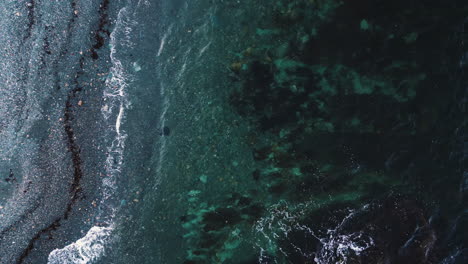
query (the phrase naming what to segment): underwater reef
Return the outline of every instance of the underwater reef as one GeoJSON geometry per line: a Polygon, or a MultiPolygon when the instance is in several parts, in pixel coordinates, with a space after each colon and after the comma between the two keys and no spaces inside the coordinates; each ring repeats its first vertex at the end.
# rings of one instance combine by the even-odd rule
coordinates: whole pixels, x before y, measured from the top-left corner
{"type": "MultiPolygon", "coordinates": [[[[233,82],[228,103],[244,121],[252,125],[248,140],[256,169],[242,172],[241,191],[230,191],[227,185],[224,199],[216,202],[206,200],[202,190],[192,190],[187,194],[188,210],[180,219],[188,247],[185,264],[206,263],[464,263],[468,262],[467,239],[466,189],[459,184],[466,166],[465,134],[467,126],[466,105],[466,18],[468,4],[461,1],[391,1],[280,0],[252,2],[252,7],[258,9],[258,17],[252,20],[255,29],[243,40],[244,48],[232,51],[227,65],[233,82]]],[[[207,178],[202,175],[199,180],[206,184],[207,178]]]]}

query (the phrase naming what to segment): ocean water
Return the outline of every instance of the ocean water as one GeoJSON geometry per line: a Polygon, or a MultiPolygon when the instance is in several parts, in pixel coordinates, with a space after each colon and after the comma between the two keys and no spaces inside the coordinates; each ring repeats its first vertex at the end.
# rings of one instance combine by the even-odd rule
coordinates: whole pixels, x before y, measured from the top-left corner
{"type": "Polygon", "coordinates": [[[196,264],[203,263],[314,263],[318,264],[391,263],[426,263],[455,264],[468,263],[467,80],[466,26],[468,6],[464,1],[434,1],[240,0],[115,0],[14,0],[0,2],[0,233],[0,264],[20,263],[81,264],[100,263],[196,264]]]}

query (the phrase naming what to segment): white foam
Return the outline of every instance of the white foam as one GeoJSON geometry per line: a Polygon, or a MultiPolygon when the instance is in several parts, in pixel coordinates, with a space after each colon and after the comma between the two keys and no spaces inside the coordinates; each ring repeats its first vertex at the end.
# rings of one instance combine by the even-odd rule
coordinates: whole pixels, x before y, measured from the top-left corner
{"type": "Polygon", "coordinates": [[[108,128],[108,138],[114,138],[107,150],[108,154],[106,161],[106,174],[102,182],[102,200],[100,204],[100,218],[105,218],[110,222],[113,220],[116,208],[115,195],[117,179],[120,175],[127,134],[123,131],[121,127],[125,117],[125,111],[129,106],[126,93],[127,88],[132,81],[132,77],[119,59],[117,45],[123,46],[125,48],[131,46],[131,38],[130,34],[132,31],[131,25],[135,24],[130,19],[126,8],[124,7],[119,11],[115,28],[110,36],[110,57],[112,65],[110,72],[106,80],[106,87],[104,91],[104,98],[106,103],[102,110],[103,115],[109,124],[114,124],[108,128]]]}
{"type": "Polygon", "coordinates": [[[91,263],[99,259],[103,255],[105,254],[105,244],[108,243],[111,238],[113,227],[97,227],[95,226],[90,229],[84,237],[69,245],[61,249],[56,249],[52,251],[49,255],[48,260],[48,264],[84,264],[91,263]]]}
{"type": "Polygon", "coordinates": [[[349,233],[344,233],[342,229],[347,222],[355,216],[358,211],[367,209],[369,205],[365,205],[359,210],[350,210],[348,215],[344,218],[340,224],[333,229],[327,231],[328,237],[321,238],[320,240],[322,247],[314,259],[315,262],[319,264],[335,263],[339,264],[343,264],[347,263],[348,257],[354,255],[359,256],[364,251],[374,245],[373,238],[360,231],[349,233]]]}
{"type": "Polygon", "coordinates": [[[354,255],[358,256],[364,251],[374,245],[372,238],[366,235],[362,232],[357,232],[346,234],[338,234],[334,232],[328,232],[329,237],[321,239],[322,247],[314,259],[315,262],[319,264],[335,263],[340,264],[346,264],[349,256],[354,255]]]}
{"type": "Polygon", "coordinates": [[[209,41],[208,44],[207,44],[201,49],[199,53],[198,58],[200,58],[210,46],[212,42],[213,41],[209,41]]]}
{"type": "MultiPolygon", "coordinates": [[[[307,208],[307,204],[299,204],[294,208],[286,202],[283,201],[268,208],[268,216],[262,218],[257,221],[254,226],[255,232],[259,234],[259,240],[256,244],[260,251],[259,263],[264,263],[267,253],[271,253],[272,250],[277,250],[285,256],[289,255],[275,242],[281,237],[287,237],[293,230],[301,230],[318,239],[319,239],[312,230],[312,229],[304,225],[299,224],[300,219],[304,216],[305,209],[307,208]]],[[[292,243],[291,244],[297,251],[301,252],[304,257],[312,257],[305,254],[300,247],[292,243]]]]}
{"type": "MultiPolygon", "coordinates": [[[[163,83],[161,81],[160,88],[160,94],[162,99],[163,97],[163,107],[162,112],[160,117],[161,123],[160,127],[162,128],[165,127],[165,118],[167,114],[167,112],[169,108],[169,101],[166,95],[165,87],[163,83]]],[[[161,137],[161,145],[159,149],[159,155],[156,168],[156,174],[159,175],[161,174],[162,166],[164,158],[166,154],[166,147],[167,143],[165,137],[161,137]]],[[[157,188],[159,184],[159,181],[156,181],[155,186],[154,184],[154,189],[158,189],[157,188]]]]}
{"type": "MultiPolygon", "coordinates": [[[[345,264],[350,256],[354,255],[358,256],[364,251],[374,245],[373,239],[369,236],[362,232],[357,232],[347,233],[343,231],[344,225],[356,215],[357,210],[350,210],[348,215],[333,229],[327,231],[326,236],[318,235],[313,231],[313,227],[299,224],[301,219],[304,217],[308,204],[299,204],[295,208],[284,201],[268,208],[268,215],[260,219],[254,224],[254,229],[257,234],[259,239],[256,244],[260,251],[259,263],[263,263],[266,256],[273,251],[277,251],[285,256],[289,256],[277,243],[277,239],[287,237],[293,231],[300,230],[317,239],[322,245],[320,249],[316,252],[311,253],[304,252],[302,248],[296,245],[292,242],[289,243],[294,249],[307,259],[314,259],[315,263],[322,264],[334,263],[339,264],[345,264]]],[[[361,208],[360,210],[366,210],[367,205],[361,208]]]]}
{"type": "Polygon", "coordinates": [[[161,41],[160,46],[158,50],[157,56],[160,56],[163,50],[165,43],[165,42],[167,35],[164,35],[161,41]]]}
{"type": "Polygon", "coordinates": [[[171,25],[168,30],[163,36],[161,40],[161,42],[157,53],[157,57],[159,57],[161,54],[164,48],[166,41],[167,38],[170,33],[171,33],[172,25],[171,25]]]}
{"type": "Polygon", "coordinates": [[[133,69],[136,73],[137,72],[141,71],[142,67],[140,66],[138,62],[134,62],[133,65],[133,69]]]}

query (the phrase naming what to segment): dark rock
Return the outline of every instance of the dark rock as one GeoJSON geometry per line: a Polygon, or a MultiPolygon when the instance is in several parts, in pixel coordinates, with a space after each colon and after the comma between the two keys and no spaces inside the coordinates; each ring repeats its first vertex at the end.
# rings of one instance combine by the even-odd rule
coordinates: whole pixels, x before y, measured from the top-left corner
{"type": "Polygon", "coordinates": [[[160,131],[160,135],[163,136],[169,136],[171,132],[170,128],[166,126],[164,126],[160,131]]]}

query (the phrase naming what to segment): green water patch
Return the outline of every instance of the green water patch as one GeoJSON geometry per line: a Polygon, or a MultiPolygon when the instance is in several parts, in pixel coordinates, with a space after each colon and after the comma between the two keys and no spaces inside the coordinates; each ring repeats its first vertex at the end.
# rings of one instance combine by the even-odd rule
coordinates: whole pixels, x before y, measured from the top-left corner
{"type": "MultiPolygon", "coordinates": [[[[273,259],[282,263],[311,263],[324,235],[323,231],[339,224],[349,210],[359,210],[369,203],[371,208],[358,216],[373,224],[395,226],[397,240],[391,242],[393,251],[383,258],[379,251],[390,234],[379,227],[373,232],[370,224],[354,223],[350,229],[357,232],[359,228],[376,237],[376,244],[366,257],[370,264],[402,258],[395,257],[399,243],[408,239],[408,230],[424,225],[432,235],[433,230],[427,223],[427,208],[438,202],[438,198],[422,191],[434,185],[442,174],[455,175],[448,157],[454,141],[447,138],[435,144],[458,126],[461,115],[445,122],[445,115],[451,108],[458,87],[452,76],[458,64],[455,53],[460,51],[452,33],[442,29],[449,23],[456,23],[454,17],[440,25],[441,19],[450,13],[462,20],[461,12],[452,6],[437,10],[438,4],[419,1],[408,7],[404,1],[384,3],[363,0],[355,2],[309,0],[279,1],[261,6],[249,5],[258,9],[258,17],[251,19],[250,34],[237,43],[238,49],[231,49],[226,64],[233,82],[229,85],[228,106],[237,112],[242,126],[249,127],[246,137],[236,139],[248,142],[254,165],[238,170],[236,182],[205,189],[223,175],[197,174],[193,176],[203,187],[185,192],[189,209],[181,219],[187,245],[186,263],[254,263],[273,259]],[[414,217],[401,226],[395,221],[400,213],[414,217]],[[378,205],[389,206],[392,202],[403,206],[383,212],[378,205]],[[301,256],[290,246],[296,242],[307,254],[301,256]],[[379,217],[370,218],[377,213],[388,216],[390,223],[379,217]]],[[[429,235],[424,237],[426,250],[433,241],[429,235]]],[[[424,258],[415,251],[416,264],[424,258]]],[[[355,259],[359,253],[350,253],[355,259]]],[[[455,185],[446,183],[447,189],[455,185]]]]}

